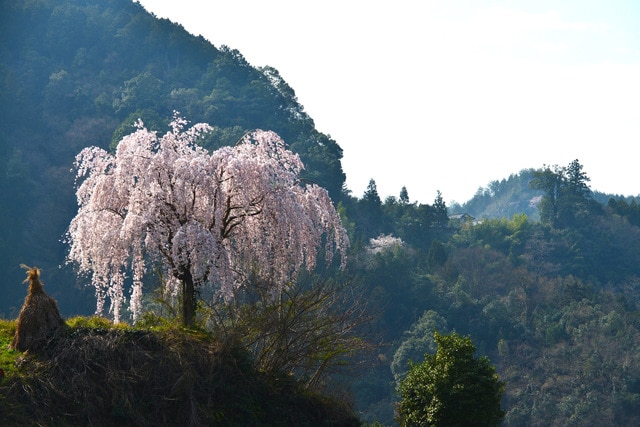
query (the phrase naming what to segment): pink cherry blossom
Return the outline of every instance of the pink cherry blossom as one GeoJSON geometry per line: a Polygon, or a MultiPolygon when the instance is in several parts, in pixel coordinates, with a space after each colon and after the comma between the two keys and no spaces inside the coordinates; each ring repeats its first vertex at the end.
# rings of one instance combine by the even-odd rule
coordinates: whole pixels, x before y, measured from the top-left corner
{"type": "Polygon", "coordinates": [[[142,314],[143,276],[152,268],[157,268],[176,285],[190,280],[195,287],[208,287],[216,298],[230,299],[250,274],[266,279],[275,286],[283,286],[302,270],[315,268],[318,251],[322,250],[328,263],[337,255],[344,267],[348,238],[326,190],[313,184],[303,184],[298,177],[304,166],[298,156],[287,149],[283,140],[274,132],[258,130],[248,134],[234,147],[223,147],[211,153],[196,144],[198,137],[211,128],[205,124],[197,124],[185,130],[187,122],[176,114],[169,133],[159,137],[138,122],[136,131],[121,140],[114,155],[96,147],[85,148],[76,156],[78,213],[71,222],[66,239],[70,244],[69,261],[76,264],[80,273],[89,274],[96,292],[98,313],[102,313],[107,300],[115,321],[119,320],[127,303],[134,322],[142,314]],[[124,290],[130,282],[130,293],[124,290]]]}

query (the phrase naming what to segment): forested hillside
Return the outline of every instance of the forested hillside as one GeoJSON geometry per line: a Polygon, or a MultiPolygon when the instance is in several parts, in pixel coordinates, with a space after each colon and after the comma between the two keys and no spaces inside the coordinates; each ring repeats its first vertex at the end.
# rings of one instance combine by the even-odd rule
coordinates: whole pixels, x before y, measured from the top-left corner
{"type": "MultiPolygon", "coordinates": [[[[461,204],[455,203],[449,207],[449,214],[468,214],[477,219],[490,218],[488,219],[510,218],[516,214],[526,214],[529,219],[539,220],[538,204],[543,195],[542,190],[531,187],[531,182],[536,171],[535,169],[526,169],[511,175],[507,178],[492,181],[484,187],[480,187],[470,200],[461,204]]],[[[602,204],[607,204],[611,198],[621,199],[630,204],[634,198],[630,196],[614,195],[593,191],[592,198],[602,204]]]]}
{"type": "Polygon", "coordinates": [[[0,317],[15,318],[25,294],[21,262],[42,268],[48,292],[58,300],[63,316],[92,313],[96,307],[93,291],[81,286],[71,266],[64,264],[68,246],[62,239],[76,211],[73,159],[82,148],[94,145],[111,151],[139,117],[149,129],[164,133],[176,110],[193,123],[206,122],[214,127],[202,143],[208,150],[234,144],[248,131],[258,128],[276,131],[305,164],[304,178],[327,188],[352,242],[346,270],[331,277],[351,286],[373,320],[357,330],[368,351],[354,356],[348,370],[333,376],[333,384],[341,383],[341,396],[350,393],[363,420],[393,425],[397,383],[406,374],[410,360],[420,362],[426,352],[434,353],[433,331],[470,335],[480,354],[488,356],[507,387],[503,403],[506,426],[586,425],[639,425],[640,419],[640,208],[633,198],[591,192],[588,175],[577,160],[570,164],[523,171],[479,189],[473,200],[448,208],[439,192],[431,204],[413,202],[406,188],[398,189],[398,196],[381,200],[373,178],[363,195],[354,195],[344,186],[345,176],[340,163],[342,152],[337,142],[319,132],[276,69],[251,67],[237,50],[216,46],[168,21],[157,19],[131,0],[47,0],[16,2],[2,0],[0,45],[0,317]]]}
{"type": "Polygon", "coordinates": [[[532,220],[522,213],[507,217],[478,219],[453,217],[446,226],[431,218],[422,235],[407,226],[420,223],[420,210],[435,212],[438,200],[431,206],[411,204],[406,194],[383,201],[375,197],[374,186],[352,205],[354,224],[366,224],[356,213],[365,205],[369,217],[376,215],[377,228],[361,229],[371,240],[364,242],[354,268],[368,286],[370,302],[382,310],[377,322],[381,346],[372,367],[353,385],[367,419],[393,424],[394,387],[407,371],[410,360],[421,361],[424,353],[436,351],[431,332],[455,332],[472,337],[480,354],[489,356],[507,387],[503,405],[506,412],[505,425],[594,425],[636,425],[640,420],[639,298],[640,256],[640,210],[634,199],[612,198],[604,205],[590,189],[588,175],[577,160],[568,165],[523,172],[530,177],[528,184],[539,196],[536,206],[540,220],[532,220]]]}
{"type": "Polygon", "coordinates": [[[71,270],[63,265],[66,248],[61,240],[76,209],[72,168],[74,156],[85,146],[114,147],[120,138],[133,130],[132,125],[140,117],[150,129],[165,133],[176,109],[192,123],[205,122],[215,126],[207,145],[234,145],[248,130],[263,129],[276,131],[302,159],[306,167],[304,177],[326,188],[336,201],[340,196],[345,179],[340,162],[342,151],[335,141],[315,130],[313,121],[298,102],[294,92],[273,68],[256,68],[247,63],[240,52],[224,47],[217,48],[202,38],[189,35],[181,26],[154,17],[131,0],[57,1],[16,2],[3,0],[0,18],[0,176],[0,290],[0,313],[15,313],[22,301],[20,262],[36,264],[46,271],[51,291],[60,301],[64,313],[92,310],[91,294],[73,287],[75,281],[71,270]]]}

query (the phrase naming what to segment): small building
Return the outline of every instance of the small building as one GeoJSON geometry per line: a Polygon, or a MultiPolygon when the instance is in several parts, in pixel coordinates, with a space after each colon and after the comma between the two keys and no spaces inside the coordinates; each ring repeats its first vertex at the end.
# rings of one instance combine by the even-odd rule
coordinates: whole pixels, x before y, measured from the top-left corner
{"type": "Polygon", "coordinates": [[[483,222],[479,220],[467,213],[460,213],[458,214],[454,214],[449,216],[449,226],[455,227],[459,227],[466,224],[473,225],[477,225],[483,222]]]}

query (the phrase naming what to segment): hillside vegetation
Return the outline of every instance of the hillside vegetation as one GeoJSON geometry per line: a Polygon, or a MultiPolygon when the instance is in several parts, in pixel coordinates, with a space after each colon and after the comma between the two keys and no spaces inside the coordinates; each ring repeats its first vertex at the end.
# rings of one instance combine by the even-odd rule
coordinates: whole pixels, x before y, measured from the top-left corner
{"type": "Polygon", "coordinates": [[[365,420],[379,419],[392,426],[393,389],[406,373],[410,361],[422,360],[424,353],[434,353],[433,330],[443,333],[454,331],[472,337],[480,354],[489,356],[506,385],[504,425],[592,425],[595,418],[599,425],[636,425],[640,419],[638,379],[640,375],[639,345],[640,223],[637,216],[640,210],[633,199],[613,198],[603,205],[588,188],[589,177],[577,160],[568,165],[532,171],[529,183],[540,195],[536,206],[540,220],[532,220],[522,213],[506,218],[452,219],[446,227],[422,212],[434,212],[438,199],[431,207],[408,202],[406,196],[381,201],[372,190],[345,207],[354,225],[354,237],[361,233],[363,249],[353,268],[368,286],[370,302],[382,308],[377,323],[383,344],[377,357],[378,365],[354,383],[359,407],[365,407],[365,420]],[[358,224],[373,224],[371,230],[359,229],[358,224]]]}
{"type": "Polygon", "coordinates": [[[105,319],[76,317],[69,320],[64,334],[51,340],[41,354],[27,355],[9,350],[7,345],[13,336],[15,324],[5,321],[0,322],[0,365],[6,376],[0,384],[0,425],[125,425],[148,426],[191,425],[226,426],[267,425],[325,425],[354,426],[359,424],[348,408],[339,402],[303,390],[291,376],[268,377],[254,368],[247,353],[238,343],[218,340],[203,331],[170,328],[116,327],[105,319]]]}
{"type": "Polygon", "coordinates": [[[70,172],[75,155],[84,147],[95,146],[108,149],[133,130],[133,124],[140,118],[149,129],[165,134],[176,110],[192,123],[203,122],[215,126],[204,145],[211,149],[234,144],[248,131],[259,129],[274,131],[300,156],[306,168],[302,177],[327,189],[334,201],[340,197],[345,178],[341,165],[342,150],[334,140],[316,130],[313,121],[298,102],[295,93],[272,67],[252,67],[238,51],[224,46],[217,48],[202,38],[191,35],[180,26],[154,17],[140,5],[129,0],[53,1],[17,2],[2,0],[0,47],[0,245],[0,314],[16,314],[22,299],[21,279],[20,262],[39,266],[47,274],[50,292],[59,300],[63,313],[75,314],[83,307],[91,307],[92,293],[73,288],[74,278],[72,270],[64,265],[66,247],[61,240],[76,210],[74,195],[74,174],[70,172]]]}
{"type": "MultiPolygon", "coordinates": [[[[419,362],[435,352],[434,331],[471,337],[480,356],[487,356],[506,385],[504,426],[632,426],[640,424],[640,209],[634,198],[591,192],[587,173],[578,162],[523,171],[480,189],[472,200],[449,208],[438,193],[431,204],[413,202],[406,188],[398,189],[398,196],[380,200],[374,178],[362,196],[345,189],[339,144],[318,131],[276,69],[251,67],[237,50],[214,46],[166,20],[159,20],[129,0],[45,0],[29,2],[2,2],[0,46],[0,308],[0,317],[15,319],[25,294],[21,262],[42,268],[49,293],[57,299],[63,317],[93,313],[96,300],[64,262],[68,246],[60,240],[76,211],[72,165],[74,156],[89,144],[111,150],[138,117],[151,129],[164,133],[175,109],[192,122],[208,122],[215,128],[202,143],[209,150],[234,143],[250,129],[261,128],[277,132],[306,165],[304,177],[327,188],[352,241],[346,270],[325,273],[332,283],[343,283],[349,297],[333,298],[334,308],[346,301],[361,300],[364,323],[350,322],[349,337],[369,350],[339,361],[348,368],[318,381],[318,387],[341,383],[340,391],[351,396],[361,420],[393,425],[398,385],[406,374],[410,361],[419,362]]],[[[294,308],[294,300],[313,305],[315,312],[286,311],[298,324],[291,326],[281,312],[258,304],[236,307],[238,334],[221,337],[199,330],[115,328],[108,324],[69,325],[66,333],[40,358],[6,350],[15,322],[2,322],[0,365],[5,372],[0,420],[21,417],[29,410],[46,424],[51,417],[61,424],[90,421],[133,423],[170,422],[179,415],[202,422],[249,423],[267,418],[312,425],[319,419],[343,419],[340,405],[322,406],[323,398],[300,391],[295,368],[280,376],[257,367],[261,350],[277,349],[291,331],[312,331],[327,294],[293,293],[284,306],[294,308]],[[137,407],[162,413],[163,418],[138,418],[137,407]],[[282,335],[264,335],[268,327],[281,328],[282,335]],[[138,398],[151,395],[170,397],[141,402],[138,398]],[[82,384],[73,373],[86,371],[82,384]]],[[[143,308],[153,315],[176,314],[163,302],[149,296],[143,308]]],[[[212,305],[198,313],[200,325],[215,323],[214,313],[228,307],[212,305]]],[[[144,289],[161,291],[162,277],[148,275],[144,289]]],[[[311,346],[325,339],[309,334],[311,346]]]]}

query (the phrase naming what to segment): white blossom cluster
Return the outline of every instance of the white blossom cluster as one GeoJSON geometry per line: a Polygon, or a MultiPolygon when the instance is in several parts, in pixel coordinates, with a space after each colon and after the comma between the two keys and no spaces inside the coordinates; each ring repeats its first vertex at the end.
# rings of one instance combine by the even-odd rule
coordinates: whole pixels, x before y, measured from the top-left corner
{"type": "Polygon", "coordinates": [[[381,252],[385,250],[404,245],[402,239],[389,234],[389,235],[382,234],[376,238],[370,238],[369,244],[367,248],[370,253],[377,253],[381,252]]]}

